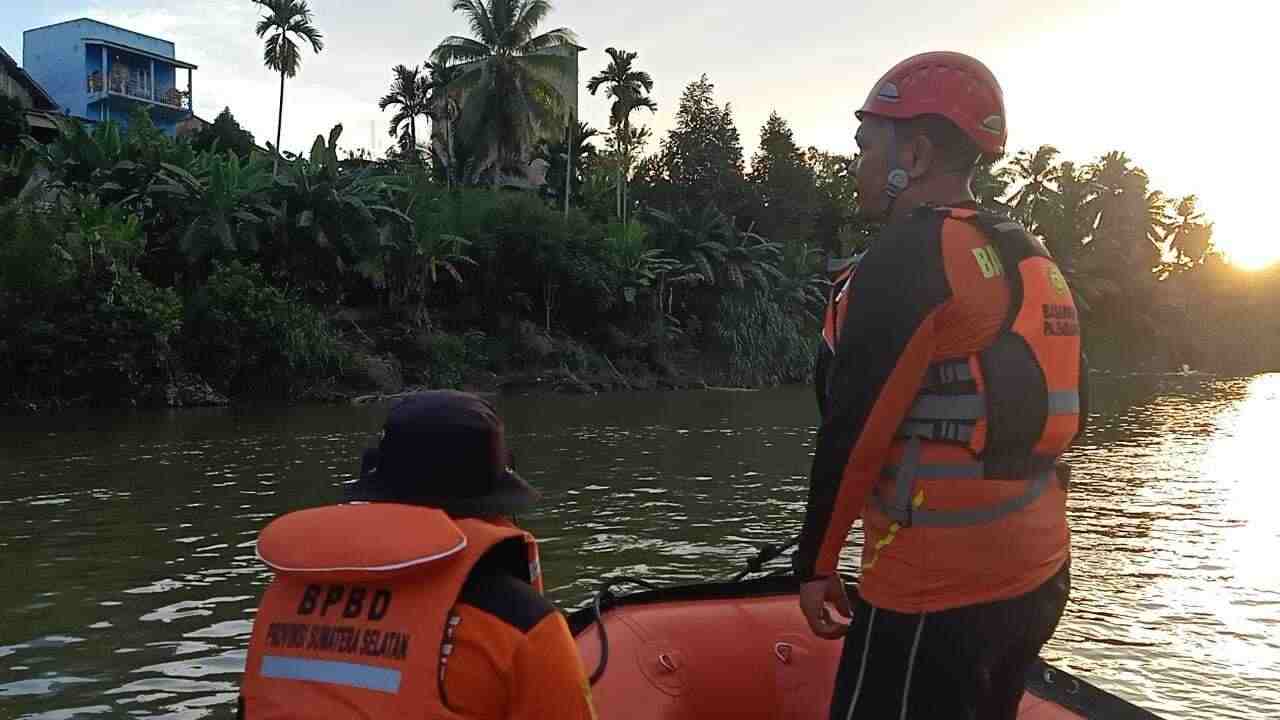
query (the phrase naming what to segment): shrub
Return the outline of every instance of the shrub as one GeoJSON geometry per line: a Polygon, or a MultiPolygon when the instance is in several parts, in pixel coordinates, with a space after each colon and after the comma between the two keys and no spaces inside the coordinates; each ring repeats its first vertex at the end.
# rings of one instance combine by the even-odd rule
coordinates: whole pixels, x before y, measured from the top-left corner
{"type": "Polygon", "coordinates": [[[67,204],[41,209],[12,203],[0,209],[0,373],[4,395],[41,403],[59,398],[95,403],[119,401],[167,374],[171,340],[181,328],[182,304],[173,289],[155,287],[133,268],[143,244],[138,219],[114,208],[103,208],[85,198],[72,198],[67,204]]]}
{"type": "Polygon", "coordinates": [[[282,290],[267,283],[259,269],[233,261],[230,265],[216,265],[207,286],[194,295],[188,305],[187,322],[187,351],[192,365],[212,382],[235,394],[251,388],[263,390],[274,388],[274,394],[293,395],[307,382],[340,374],[347,358],[333,330],[320,312],[282,290]]]}
{"type": "Polygon", "coordinates": [[[720,297],[716,317],[708,322],[706,340],[712,352],[725,358],[726,380],[731,384],[744,386],[807,381],[811,378],[816,328],[810,327],[811,322],[785,313],[781,307],[764,293],[756,290],[744,290],[725,294],[720,297]]]}

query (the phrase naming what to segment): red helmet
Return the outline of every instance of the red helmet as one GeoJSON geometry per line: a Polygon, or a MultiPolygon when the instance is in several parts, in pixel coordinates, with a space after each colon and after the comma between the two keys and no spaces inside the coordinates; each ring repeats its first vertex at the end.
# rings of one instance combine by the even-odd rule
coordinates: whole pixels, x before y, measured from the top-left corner
{"type": "Polygon", "coordinates": [[[914,56],[899,63],[878,81],[857,114],[860,119],[865,113],[895,119],[908,119],[923,115],[939,115],[948,119],[963,131],[985,155],[992,157],[1002,155],[1008,138],[1002,90],[991,71],[977,59],[957,52],[931,52],[914,56]]]}

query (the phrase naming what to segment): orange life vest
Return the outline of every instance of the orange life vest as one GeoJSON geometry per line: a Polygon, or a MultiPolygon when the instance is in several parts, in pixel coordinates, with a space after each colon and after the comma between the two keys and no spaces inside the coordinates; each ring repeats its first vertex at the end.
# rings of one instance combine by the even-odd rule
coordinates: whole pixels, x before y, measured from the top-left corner
{"type": "Polygon", "coordinates": [[[993,274],[1003,274],[1011,285],[1010,306],[1002,329],[985,349],[968,356],[937,362],[929,368],[921,390],[898,432],[897,464],[885,468],[871,505],[900,526],[960,527],[990,522],[1030,506],[1058,476],[1058,459],[1080,431],[1081,342],[1077,310],[1065,278],[1043,245],[1018,223],[999,216],[965,209],[937,208],[951,218],[973,223],[990,239],[997,255],[978,259],[993,274]],[[1026,482],[1025,492],[996,504],[944,511],[928,509],[920,486],[927,481],[963,482],[967,479],[1002,479],[1026,482]],[[973,462],[956,462],[956,454],[941,449],[960,445],[970,450],[973,462]]]}
{"type": "Polygon", "coordinates": [[[832,285],[825,314],[822,335],[825,343],[830,352],[835,353],[837,346],[839,331],[843,324],[847,311],[847,305],[848,287],[852,280],[858,266],[856,260],[835,275],[832,285]]]}
{"type": "Polygon", "coordinates": [[[330,506],[290,513],[272,522],[259,536],[258,555],[276,574],[260,603],[249,648],[242,692],[247,719],[256,720],[375,718],[458,718],[441,699],[441,681],[452,645],[451,611],[472,568],[485,554],[503,542],[524,542],[529,579],[540,592],[541,581],[534,538],[518,529],[470,519],[452,519],[440,510],[417,506],[377,503],[330,506]]]}

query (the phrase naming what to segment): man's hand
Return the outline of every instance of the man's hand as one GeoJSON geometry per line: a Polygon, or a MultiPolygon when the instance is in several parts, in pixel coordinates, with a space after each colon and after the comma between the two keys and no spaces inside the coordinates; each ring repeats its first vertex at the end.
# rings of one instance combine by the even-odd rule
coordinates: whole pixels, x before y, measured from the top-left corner
{"type": "Polygon", "coordinates": [[[816,579],[802,584],[799,592],[801,610],[814,634],[824,639],[838,639],[848,632],[849,624],[840,622],[833,619],[827,605],[829,603],[834,606],[837,612],[846,618],[852,618],[851,606],[843,583],[838,573],[828,577],[816,579]]]}

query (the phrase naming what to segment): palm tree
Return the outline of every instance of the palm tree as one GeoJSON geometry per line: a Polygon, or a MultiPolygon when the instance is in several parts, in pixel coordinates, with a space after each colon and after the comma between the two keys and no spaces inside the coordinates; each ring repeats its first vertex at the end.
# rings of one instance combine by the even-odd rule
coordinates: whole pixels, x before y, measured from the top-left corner
{"type": "Polygon", "coordinates": [[[1142,266],[1146,271],[1159,263],[1159,246],[1163,243],[1167,202],[1161,192],[1149,190],[1149,178],[1142,169],[1134,166],[1123,152],[1109,152],[1093,168],[1093,183],[1095,194],[1086,205],[1087,218],[1094,218],[1094,242],[1101,241],[1100,249],[1114,253],[1113,257],[1132,267],[1142,266]]]}
{"type": "Polygon", "coordinates": [[[971,185],[976,199],[979,205],[1006,213],[1009,212],[1002,199],[1007,195],[1009,187],[1013,182],[1012,174],[1007,166],[997,166],[995,161],[985,161],[978,165],[971,185]]]}
{"type": "Polygon", "coordinates": [[[389,92],[379,100],[379,108],[383,111],[392,106],[398,107],[390,122],[389,134],[393,137],[402,136],[407,129],[408,145],[415,158],[417,154],[416,117],[425,114],[428,108],[429,78],[422,75],[418,66],[411,68],[401,64],[393,67],[393,81],[389,92]]]}
{"type": "Polygon", "coordinates": [[[743,289],[749,282],[766,291],[781,275],[779,268],[782,258],[782,247],[749,230],[743,232],[734,227],[731,220],[715,207],[709,205],[695,211],[683,206],[673,213],[649,209],[648,215],[657,230],[656,246],[681,262],[681,276],[687,284],[699,284],[725,289],[743,289]]]}
{"type": "Polygon", "coordinates": [[[1188,264],[1195,264],[1200,262],[1210,250],[1212,242],[1212,224],[1205,222],[1205,216],[1197,207],[1198,199],[1196,195],[1189,195],[1180,199],[1173,211],[1175,218],[1171,221],[1168,231],[1168,246],[1180,262],[1188,264]]]}
{"type": "Polygon", "coordinates": [[[425,66],[427,95],[425,112],[432,119],[434,136],[434,123],[443,122],[444,134],[444,146],[442,151],[435,151],[433,141],[432,148],[439,158],[445,169],[446,184],[451,187],[454,174],[454,151],[452,135],[452,124],[457,119],[459,107],[454,95],[453,83],[461,73],[458,68],[437,60],[428,60],[425,66]]]}
{"type": "Polygon", "coordinates": [[[1054,161],[1059,152],[1054,146],[1044,145],[1033,152],[1024,150],[1018,153],[1011,162],[1009,170],[1020,185],[1019,189],[1010,197],[1009,202],[1016,216],[1030,229],[1034,230],[1045,218],[1045,213],[1056,201],[1056,190],[1052,185],[1052,181],[1057,171],[1054,161]]]}
{"type": "Polygon", "coordinates": [[[1146,239],[1154,246],[1160,246],[1164,244],[1169,229],[1171,200],[1160,190],[1150,190],[1144,194],[1144,205],[1145,211],[1143,225],[1143,233],[1146,239]]]}
{"type": "Polygon", "coordinates": [[[610,123],[615,130],[617,154],[617,199],[616,206],[619,219],[626,223],[624,214],[626,175],[630,165],[633,146],[629,118],[634,111],[641,108],[656,112],[657,104],[645,94],[652,91],[654,82],[648,73],[633,69],[633,63],[639,54],[610,47],[605,51],[612,57],[609,66],[588,80],[587,89],[594,96],[602,86],[608,86],[608,95],[615,99],[611,108],[610,123]]]}
{"type": "Polygon", "coordinates": [[[566,128],[566,133],[558,142],[544,141],[540,147],[538,156],[548,164],[547,181],[544,191],[548,196],[563,200],[566,169],[570,172],[570,196],[577,196],[590,171],[589,164],[593,162],[596,155],[596,147],[590,140],[601,135],[599,131],[585,122],[579,121],[566,128]],[[569,161],[566,167],[566,156],[569,161]]]}
{"type": "Polygon", "coordinates": [[[255,32],[259,38],[269,35],[264,46],[264,63],[266,67],[280,73],[280,85],[277,134],[275,149],[278,158],[280,151],[285,77],[295,77],[301,64],[301,57],[296,39],[307,42],[317,54],[324,48],[322,33],[314,26],[311,13],[306,0],[253,0],[261,6],[267,14],[260,19],[255,32]]]}
{"type": "Polygon", "coordinates": [[[546,51],[573,45],[575,37],[571,30],[562,27],[535,36],[535,31],[553,8],[546,0],[453,0],[452,10],[463,14],[468,20],[474,37],[451,36],[444,39],[432,54],[432,59],[447,65],[458,66],[459,75],[452,83],[461,91],[472,95],[460,129],[472,143],[482,136],[494,150],[498,172],[521,172],[527,155],[534,146],[539,132],[545,132],[560,116],[565,101],[556,86],[572,76],[572,58],[546,51]]]}
{"type": "Polygon", "coordinates": [[[1082,246],[1092,230],[1097,217],[1089,218],[1087,208],[1094,191],[1087,171],[1078,170],[1074,162],[1064,161],[1057,168],[1053,181],[1057,188],[1056,201],[1052,209],[1050,221],[1042,225],[1041,230],[1046,245],[1055,259],[1065,270],[1069,270],[1082,246]]]}

